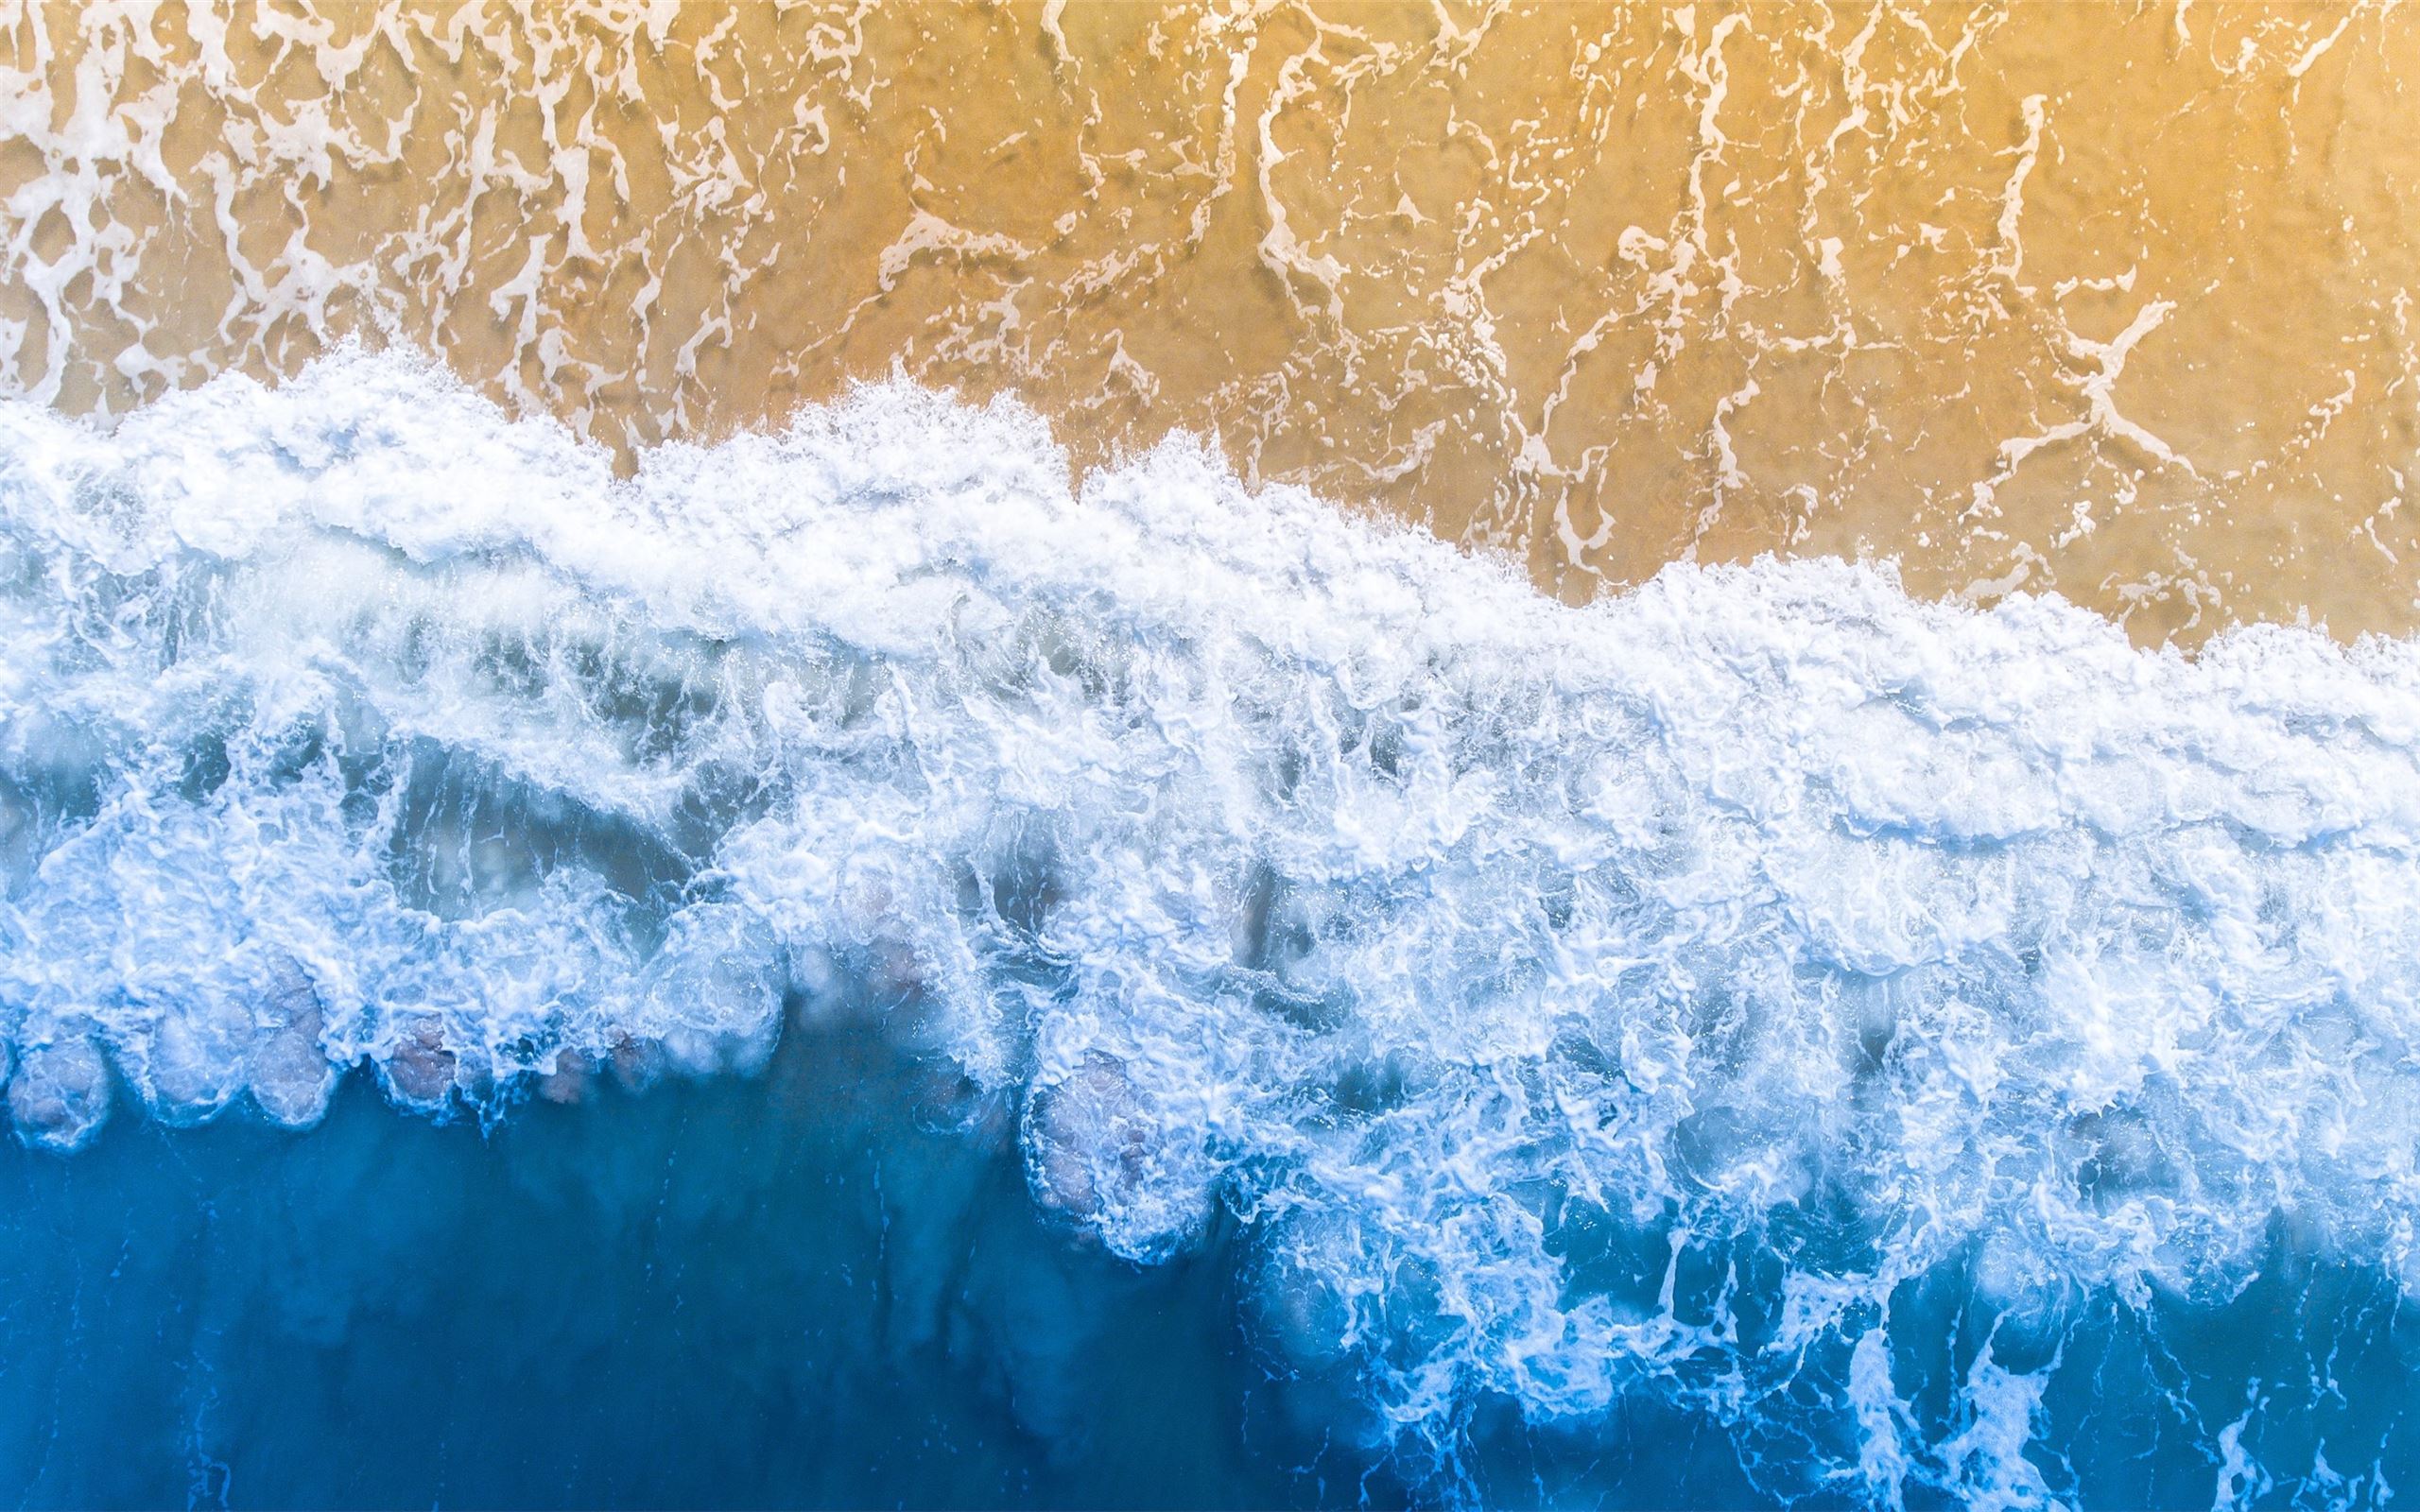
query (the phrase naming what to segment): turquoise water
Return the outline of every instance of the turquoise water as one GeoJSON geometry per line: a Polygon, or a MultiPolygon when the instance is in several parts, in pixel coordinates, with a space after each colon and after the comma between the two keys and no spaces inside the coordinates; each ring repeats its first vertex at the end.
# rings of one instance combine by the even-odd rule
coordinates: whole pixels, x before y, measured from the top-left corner
{"type": "Polygon", "coordinates": [[[666,447],[628,477],[556,426],[511,419],[408,358],[344,354],[273,390],[226,378],[103,427],[0,404],[0,1054],[14,1140],[0,1161],[0,1496],[36,1504],[795,1504],[2377,1505],[2411,1481],[2420,1202],[2420,646],[2270,627],[2154,655],[2072,606],[2017,595],[1987,613],[1910,599],[1884,568],[1830,561],[1681,568],[1584,610],[1545,601],[1507,568],[1238,479],[1215,455],[1177,443],[1080,480],[1032,416],[893,385],[712,448],[666,447]]]}

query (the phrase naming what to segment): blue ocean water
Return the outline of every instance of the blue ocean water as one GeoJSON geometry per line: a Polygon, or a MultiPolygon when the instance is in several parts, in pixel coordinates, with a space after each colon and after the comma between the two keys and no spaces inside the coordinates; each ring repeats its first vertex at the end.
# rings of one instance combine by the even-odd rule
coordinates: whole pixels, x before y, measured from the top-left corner
{"type": "MultiPolygon", "coordinates": [[[[672,1084],[636,1098],[615,1091],[579,1108],[526,1108],[492,1129],[400,1119],[359,1084],[304,1138],[233,1119],[195,1132],[123,1124],[70,1162],[14,1148],[0,1156],[9,1297],[0,1312],[0,1496],[21,1505],[458,1505],[1219,1506],[1403,1503],[1420,1496],[1375,1455],[1333,1442],[1333,1403],[1289,1378],[1244,1327],[1236,1234],[1225,1228],[1186,1258],[1148,1269],[1118,1261],[1037,1214],[1013,1150],[934,1121],[929,1071],[862,1033],[796,1035],[763,1079],[672,1084]]],[[[1486,1472],[1493,1497],[1527,1503],[1547,1493],[1658,1505],[1714,1491],[1725,1504],[1758,1500],[1720,1440],[1651,1415],[1629,1431],[1652,1451],[1633,1460],[1620,1442],[1503,1446],[1486,1472]]]]}
{"type": "MultiPolygon", "coordinates": [[[[1253,1337],[1248,1241],[1225,1225],[1195,1253],[1150,1269],[1116,1261],[1038,1216],[1013,1153],[936,1120],[929,1071],[863,1033],[794,1036],[762,1080],[724,1079],[521,1109],[491,1129],[399,1118],[358,1081],[307,1136],[233,1118],[191,1132],[124,1122],[70,1161],[18,1147],[1,1150],[0,1499],[24,1506],[1027,1506],[1395,1505],[1458,1500],[1506,1505],[1779,1505],[1720,1426],[1643,1392],[1588,1425],[1530,1430],[1501,1404],[1473,1417],[1474,1444],[1451,1487],[1409,1481],[1384,1454],[1339,1436],[1338,1383],[1304,1379],[1253,1337]]],[[[2038,1431],[2067,1499],[2093,1505],[2375,1504],[2415,1450],[2403,1409],[2419,1340],[2385,1279],[2280,1249],[2245,1295],[2218,1310],[2094,1308],[2054,1368],[2038,1431]],[[2375,1445],[2375,1458],[2311,1496],[2251,1474],[2219,1485],[2205,1428],[2250,1422],[2240,1463],[2319,1464],[2330,1444],[2375,1445]]],[[[1910,1394],[1946,1427],[1995,1319],[1955,1266],[1893,1307],[1910,1394]]],[[[1786,1400],[1753,1448],[1789,1455],[1786,1400]]],[[[1772,1309],[1749,1280],[1743,1314],[1772,1309]]]]}
{"type": "Polygon", "coordinates": [[[1587,610],[1543,601],[1509,570],[1236,477],[1183,442],[1080,481],[1029,414],[887,386],[765,436],[652,453],[630,479],[550,423],[510,420],[410,358],[345,353],[272,390],[229,377],[103,427],[0,405],[0,1022],[16,1143],[0,1160],[0,1494],[31,1504],[804,1504],[2375,1505],[2410,1480],[2420,1143],[2420,647],[2272,627],[2156,655],[2072,607],[2021,596],[1987,613],[1909,599],[1885,569],[1832,561],[1679,569],[1587,610]]]}
{"type": "Polygon", "coordinates": [[[1254,1377],[1233,1314],[1230,1279],[1212,1258],[1140,1272],[1039,1223],[1011,1152],[919,1123],[919,1070],[859,1036],[801,1035],[764,1079],[687,1084],[521,1111],[491,1129],[397,1118],[365,1084],[339,1094],[324,1125],[300,1138],[234,1119],[191,1132],[124,1124],[69,1162],[17,1149],[6,1156],[8,1300],[0,1310],[0,1496],[36,1505],[981,1505],[1292,1503],[1316,1497],[1276,1463],[1245,1453],[1244,1399],[1254,1377]]]}

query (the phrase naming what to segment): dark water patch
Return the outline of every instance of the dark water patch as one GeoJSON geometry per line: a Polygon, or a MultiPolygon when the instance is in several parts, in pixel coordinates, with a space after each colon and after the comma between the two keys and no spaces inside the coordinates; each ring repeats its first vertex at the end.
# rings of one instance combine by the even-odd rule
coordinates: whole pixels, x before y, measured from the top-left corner
{"type": "Polygon", "coordinates": [[[471,916],[490,907],[524,902],[552,870],[568,863],[587,867],[625,897],[643,902],[668,898],[693,870],[688,861],[644,826],[527,782],[431,741],[420,740],[409,746],[399,823],[389,839],[389,872],[401,899],[447,918],[471,916]]]}

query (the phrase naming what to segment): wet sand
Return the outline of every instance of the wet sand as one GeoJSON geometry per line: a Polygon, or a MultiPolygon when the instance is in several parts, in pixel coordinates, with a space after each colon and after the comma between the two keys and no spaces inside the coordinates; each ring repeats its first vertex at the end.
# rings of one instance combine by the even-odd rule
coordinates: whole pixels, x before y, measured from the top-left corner
{"type": "Polygon", "coordinates": [[[1184,429],[1215,435],[1242,468],[1525,559],[1543,588],[1578,600],[1676,560],[1824,552],[1897,558],[1914,589],[1979,600],[2052,588],[2156,643],[2253,619],[2321,619],[2341,634],[2420,626],[2420,522],[2406,506],[2420,455],[2420,12],[2382,5],[1654,6],[609,6],[526,2],[454,9],[408,5],[0,6],[0,379],[75,410],[116,410],[225,369],[274,376],[347,336],[424,347],[491,392],[621,448],[777,423],[794,404],[895,369],[974,396],[1013,393],[1049,416],[1082,465],[1184,429]]]}

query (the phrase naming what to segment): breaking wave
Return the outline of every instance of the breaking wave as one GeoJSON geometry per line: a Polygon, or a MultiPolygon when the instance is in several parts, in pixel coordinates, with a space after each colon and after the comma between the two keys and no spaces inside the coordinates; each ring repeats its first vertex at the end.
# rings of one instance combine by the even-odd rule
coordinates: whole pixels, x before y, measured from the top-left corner
{"type": "MultiPolygon", "coordinates": [[[[2075,1494],[2052,1389],[2071,1341],[2229,1302],[2288,1253],[2373,1278],[2392,1314],[2419,1280],[2420,647],[2271,627],[2230,634],[2194,659],[2138,650],[2098,616],[2021,595],[1987,612],[1910,599],[1886,569],[1830,561],[1674,569],[1588,610],[1545,601],[1507,568],[1236,476],[1182,440],[1080,481],[1033,417],[892,384],[801,415],[786,433],[653,451],[631,478],[547,421],[514,421],[417,361],[348,352],[274,390],[226,377],[100,429],[21,402],[0,406],[0,1052],[20,1136],[73,1149],[122,1102],[180,1124],[235,1110],[305,1126],[356,1065],[409,1108],[502,1116],[517,1098],[759,1066],[787,1021],[858,1014],[960,1072],[965,1098],[1013,1111],[1032,1196],[1083,1241],[1146,1264],[1193,1246],[1223,1213],[1246,1238],[1253,1335],[1279,1371],[1328,1383],[1353,1430],[1451,1486],[1460,1445],[1493,1407],[1537,1425],[1598,1423],[1639,1393],[1721,1425],[1773,1495],[2024,1504],[2075,1494]]],[[[2228,1499],[2290,1478],[2323,1500],[2384,1496],[2386,1437],[2259,1463],[2241,1377],[2230,1396],[2174,1392],[2182,1431],[2228,1499]]]]}

